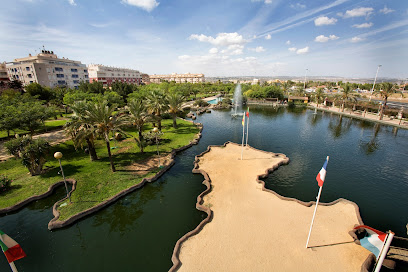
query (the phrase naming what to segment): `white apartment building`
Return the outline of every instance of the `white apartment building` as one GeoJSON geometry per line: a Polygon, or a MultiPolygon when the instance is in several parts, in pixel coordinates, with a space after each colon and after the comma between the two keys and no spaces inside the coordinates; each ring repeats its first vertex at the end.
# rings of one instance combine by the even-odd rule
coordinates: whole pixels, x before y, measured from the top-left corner
{"type": "Polygon", "coordinates": [[[10,80],[20,80],[25,85],[32,83],[38,83],[44,86],[52,87],[61,86],[72,88],[77,88],[81,81],[89,82],[87,66],[78,61],[70,60],[66,58],[58,58],[56,54],[52,51],[42,50],[41,52],[33,57],[30,53],[28,57],[16,59],[12,62],[7,64],[7,69],[10,80]]]}
{"type": "Polygon", "coordinates": [[[9,80],[7,71],[6,64],[5,62],[1,63],[0,64],[0,82],[4,82],[9,80]]]}
{"type": "Polygon", "coordinates": [[[163,81],[174,81],[177,83],[188,83],[186,82],[192,83],[196,83],[205,82],[205,79],[204,74],[189,74],[191,73],[181,74],[173,73],[169,75],[150,75],[150,82],[153,83],[159,83],[163,81]]]}
{"type": "Polygon", "coordinates": [[[88,67],[90,82],[96,81],[98,82],[102,82],[104,87],[110,86],[114,82],[123,82],[131,84],[136,84],[140,85],[142,82],[142,74],[137,70],[129,69],[125,68],[121,68],[106,66],[98,64],[89,64],[88,67]]]}

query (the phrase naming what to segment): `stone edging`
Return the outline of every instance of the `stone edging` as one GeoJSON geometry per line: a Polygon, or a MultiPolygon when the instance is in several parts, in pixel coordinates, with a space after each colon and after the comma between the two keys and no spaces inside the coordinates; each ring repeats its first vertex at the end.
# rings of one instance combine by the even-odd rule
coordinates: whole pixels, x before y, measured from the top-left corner
{"type": "MultiPolygon", "coordinates": [[[[211,147],[224,147],[228,144],[240,145],[232,142],[227,142],[222,145],[212,145],[208,146],[207,150],[196,156],[195,155],[194,167],[192,172],[202,174],[204,178],[203,184],[207,186],[207,189],[200,194],[197,198],[196,208],[207,213],[207,217],[201,221],[197,227],[180,238],[176,243],[172,256],[173,265],[170,269],[169,272],[177,271],[181,264],[179,257],[182,243],[186,241],[189,238],[199,233],[205,225],[211,221],[213,217],[213,213],[211,209],[202,205],[203,201],[203,197],[211,191],[211,181],[207,173],[199,168],[199,158],[211,151],[211,147]]],[[[289,201],[294,201],[304,206],[309,207],[316,203],[315,201],[304,202],[297,199],[282,196],[272,190],[265,188],[265,183],[262,179],[268,177],[268,175],[281,165],[289,163],[289,159],[284,154],[265,151],[256,149],[250,146],[249,148],[269,154],[275,154],[275,156],[285,156],[285,160],[266,170],[264,174],[258,175],[256,181],[262,185],[262,190],[273,194],[282,200],[289,201]]],[[[351,201],[341,198],[329,203],[318,203],[323,206],[330,206],[342,202],[353,205],[356,211],[357,217],[360,225],[364,225],[360,214],[358,205],[351,201]]]]}
{"type": "Polygon", "coordinates": [[[151,182],[155,181],[167,171],[175,164],[175,155],[179,152],[184,150],[198,143],[202,135],[202,131],[203,127],[201,123],[194,123],[193,121],[182,119],[194,124],[199,128],[199,132],[193,140],[188,144],[179,148],[171,150],[171,159],[170,163],[162,168],[156,175],[151,178],[144,178],[140,183],[123,190],[117,194],[97,205],[93,207],[74,215],[66,220],[62,221],[58,221],[60,213],[57,209],[59,203],[63,202],[66,198],[63,199],[55,203],[53,207],[53,212],[54,218],[50,221],[48,225],[48,229],[51,230],[64,227],[70,225],[78,220],[91,214],[102,209],[111,204],[123,196],[137,189],[142,187],[147,182],[151,182]]]}

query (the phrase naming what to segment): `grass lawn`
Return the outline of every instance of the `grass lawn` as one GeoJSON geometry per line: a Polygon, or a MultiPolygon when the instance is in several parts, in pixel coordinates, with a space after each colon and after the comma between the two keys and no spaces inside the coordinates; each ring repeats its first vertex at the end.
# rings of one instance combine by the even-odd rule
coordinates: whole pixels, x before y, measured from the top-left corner
{"type": "MultiPolygon", "coordinates": [[[[76,179],[77,187],[72,196],[72,204],[59,208],[61,215],[59,220],[65,220],[78,213],[94,206],[133,185],[140,183],[143,178],[152,176],[160,170],[155,168],[148,174],[141,176],[133,172],[127,171],[126,167],[134,162],[140,161],[157,154],[155,145],[146,147],[145,153],[141,154],[133,138],[128,138],[121,141],[111,141],[112,152],[115,165],[117,169],[115,173],[111,171],[105,143],[99,140],[96,144],[99,160],[91,162],[89,156],[81,150],[75,150],[71,141],[53,147],[45,167],[45,173],[39,176],[30,176],[27,169],[21,164],[21,160],[12,158],[0,164],[0,172],[14,180],[10,191],[0,193],[0,209],[11,206],[31,196],[46,192],[50,185],[62,179],[58,174],[59,168],[58,161],[51,156],[57,151],[63,152],[62,163],[66,177],[76,179]]],[[[162,140],[159,146],[160,154],[168,153],[172,150],[186,145],[194,139],[199,130],[196,126],[186,121],[178,120],[178,129],[172,128],[172,120],[163,120],[162,140]]],[[[145,131],[152,129],[152,125],[145,125],[145,131]]],[[[129,130],[130,135],[137,135],[136,131],[129,130]]]]}

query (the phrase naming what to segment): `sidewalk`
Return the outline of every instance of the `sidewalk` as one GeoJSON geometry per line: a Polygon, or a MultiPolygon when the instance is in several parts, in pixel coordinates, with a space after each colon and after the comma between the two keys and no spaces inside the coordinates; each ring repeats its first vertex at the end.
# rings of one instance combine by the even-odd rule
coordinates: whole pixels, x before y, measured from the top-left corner
{"type": "Polygon", "coordinates": [[[393,119],[385,115],[383,116],[383,120],[379,120],[379,115],[368,112],[367,112],[364,117],[364,112],[360,111],[353,111],[349,109],[344,109],[344,113],[339,109],[341,108],[319,105],[319,107],[316,107],[316,103],[309,103],[309,108],[314,109],[318,108],[317,109],[317,110],[329,112],[345,116],[352,118],[368,121],[372,122],[376,122],[384,125],[388,125],[400,128],[407,129],[408,129],[408,121],[396,119],[393,119]]]}

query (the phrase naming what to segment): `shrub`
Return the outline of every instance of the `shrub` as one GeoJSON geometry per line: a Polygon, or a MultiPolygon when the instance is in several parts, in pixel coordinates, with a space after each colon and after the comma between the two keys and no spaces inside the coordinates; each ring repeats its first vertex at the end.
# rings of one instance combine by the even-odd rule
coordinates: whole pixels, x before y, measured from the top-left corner
{"type": "Polygon", "coordinates": [[[194,102],[194,106],[205,107],[209,105],[210,104],[205,101],[201,99],[199,99],[194,102]]]}
{"type": "Polygon", "coordinates": [[[40,138],[35,140],[31,140],[27,146],[25,146],[21,153],[22,163],[25,167],[27,167],[29,171],[32,176],[42,174],[42,169],[46,161],[45,157],[49,152],[51,146],[48,142],[40,138]]]}
{"type": "Polygon", "coordinates": [[[27,136],[22,136],[24,137],[19,137],[15,139],[9,141],[4,144],[9,154],[10,154],[18,158],[20,157],[21,153],[25,147],[26,146],[30,143],[31,140],[32,139],[27,136]]]}
{"type": "Polygon", "coordinates": [[[0,178],[0,192],[6,191],[10,189],[12,181],[11,179],[4,175],[1,175],[0,178]]]}

